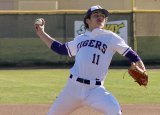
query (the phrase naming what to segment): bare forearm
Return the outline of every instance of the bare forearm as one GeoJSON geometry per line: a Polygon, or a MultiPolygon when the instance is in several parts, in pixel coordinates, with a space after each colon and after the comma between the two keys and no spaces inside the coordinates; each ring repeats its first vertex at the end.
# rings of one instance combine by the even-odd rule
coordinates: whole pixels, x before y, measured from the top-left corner
{"type": "Polygon", "coordinates": [[[42,18],[40,18],[36,20],[35,23],[35,27],[36,33],[41,40],[50,48],[51,48],[51,44],[53,43],[54,39],[46,33],[44,29],[45,27],[45,20],[42,18]]]}
{"type": "Polygon", "coordinates": [[[49,35],[45,32],[44,27],[45,23],[44,19],[37,19],[39,22],[36,21],[35,26],[36,33],[41,40],[51,49],[57,53],[63,55],[68,55],[68,52],[66,47],[65,44],[60,43],[62,42],[57,41],[54,39],[49,35]],[[42,23],[43,24],[40,23],[41,21],[42,23]]]}
{"type": "Polygon", "coordinates": [[[45,32],[43,32],[38,34],[37,34],[42,41],[50,48],[51,48],[51,44],[55,41],[52,37],[45,32]]]}

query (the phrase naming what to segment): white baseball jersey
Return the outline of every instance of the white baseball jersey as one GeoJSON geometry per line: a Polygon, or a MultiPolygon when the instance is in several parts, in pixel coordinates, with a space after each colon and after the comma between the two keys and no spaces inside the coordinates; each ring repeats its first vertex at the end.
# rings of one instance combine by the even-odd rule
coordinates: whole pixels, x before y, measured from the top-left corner
{"type": "Polygon", "coordinates": [[[126,51],[130,48],[124,41],[123,39],[116,34],[110,31],[97,28],[92,31],[93,32],[87,31],[86,30],[85,34],[80,35],[74,39],[75,40],[66,43],[66,46],[70,57],[73,56],[75,56],[75,63],[73,67],[71,68],[70,73],[75,76],[86,79],[91,80],[99,79],[100,81],[104,81],[112,58],[116,51],[120,54],[124,55],[127,53],[126,51]],[[126,53],[125,54],[123,53],[126,52],[126,53]]]}

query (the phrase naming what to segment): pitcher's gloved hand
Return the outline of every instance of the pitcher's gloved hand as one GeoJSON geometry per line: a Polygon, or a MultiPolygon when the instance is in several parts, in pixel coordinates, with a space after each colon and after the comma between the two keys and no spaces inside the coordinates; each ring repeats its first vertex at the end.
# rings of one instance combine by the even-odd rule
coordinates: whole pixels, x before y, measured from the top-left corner
{"type": "Polygon", "coordinates": [[[146,86],[147,86],[148,82],[148,76],[146,72],[146,71],[143,70],[137,66],[133,64],[132,64],[130,68],[129,67],[128,72],[130,75],[135,81],[136,82],[141,86],[141,85],[146,86]]]}

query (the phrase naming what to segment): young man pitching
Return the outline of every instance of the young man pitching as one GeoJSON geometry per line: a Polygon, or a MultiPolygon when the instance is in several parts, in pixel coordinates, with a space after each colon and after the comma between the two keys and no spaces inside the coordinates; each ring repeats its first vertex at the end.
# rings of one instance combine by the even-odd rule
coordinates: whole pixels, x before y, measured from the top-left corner
{"type": "Polygon", "coordinates": [[[85,15],[84,19],[84,23],[86,28],[86,32],[84,34],[80,35],[73,40],[64,44],[61,43],[49,36],[44,30],[45,23],[44,19],[41,19],[43,24],[35,23],[35,29],[37,34],[44,43],[51,49],[61,55],[75,56],[75,63],[70,70],[70,75],[66,85],[54,103],[49,112],[48,115],[68,115],[78,108],[86,105],[91,107],[107,115],[121,115],[121,109],[119,104],[115,97],[111,93],[107,91],[103,85],[105,79],[108,72],[108,68],[112,59],[113,55],[117,52],[122,55],[129,59],[130,61],[134,63],[142,69],[145,70],[145,67],[139,56],[125,43],[123,39],[114,33],[110,31],[103,29],[107,20],[109,13],[108,11],[104,9],[97,5],[98,6],[93,6],[89,8],[85,15]]]}

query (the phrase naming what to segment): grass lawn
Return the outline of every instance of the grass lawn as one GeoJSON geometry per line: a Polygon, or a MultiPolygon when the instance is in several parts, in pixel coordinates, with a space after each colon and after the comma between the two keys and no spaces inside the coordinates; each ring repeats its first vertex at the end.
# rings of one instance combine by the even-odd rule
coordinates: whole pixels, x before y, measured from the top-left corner
{"type": "MultiPolygon", "coordinates": [[[[69,75],[69,70],[67,69],[27,69],[25,70],[22,69],[18,70],[0,70],[0,104],[45,104],[52,103],[58,95],[65,84],[69,75]]],[[[138,103],[145,104],[160,104],[160,82],[159,84],[160,79],[159,74],[160,76],[160,70],[156,69],[151,70],[153,69],[148,70],[149,78],[149,83],[147,87],[148,88],[138,86],[138,84],[134,82],[132,78],[126,73],[124,79],[123,78],[124,73],[128,70],[122,69],[110,69],[104,85],[119,101],[120,103],[125,104],[129,104],[133,103],[140,104],[138,103]]]]}

